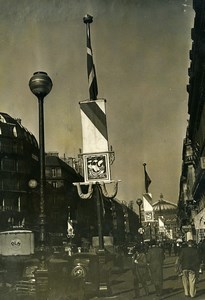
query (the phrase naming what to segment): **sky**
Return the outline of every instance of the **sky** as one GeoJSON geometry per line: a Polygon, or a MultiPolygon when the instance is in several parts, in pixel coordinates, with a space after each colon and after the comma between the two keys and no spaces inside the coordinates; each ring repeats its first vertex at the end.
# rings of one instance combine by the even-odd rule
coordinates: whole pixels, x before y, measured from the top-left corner
{"type": "Polygon", "coordinates": [[[161,193],[166,200],[177,203],[182,162],[182,148],[186,130],[188,115],[188,95],[185,88],[188,83],[189,52],[192,43],[191,34],[195,16],[191,0],[6,0],[0,0],[0,89],[1,93],[0,110],[15,118],[20,118],[24,126],[38,138],[38,106],[36,97],[30,91],[28,83],[35,71],[46,71],[53,81],[53,89],[44,101],[45,143],[45,151],[56,151],[61,156],[77,157],[82,146],[82,135],[79,102],[89,98],[87,73],[85,24],[82,19],[87,13],[94,17],[91,26],[91,39],[98,84],[98,98],[104,98],[108,101],[106,105],[109,142],[115,152],[115,161],[111,167],[113,180],[120,180],[117,198],[122,201],[136,201],[145,192],[143,163],[147,164],[147,171],[152,181],[149,190],[153,198],[153,202],[158,201],[161,193]]]}

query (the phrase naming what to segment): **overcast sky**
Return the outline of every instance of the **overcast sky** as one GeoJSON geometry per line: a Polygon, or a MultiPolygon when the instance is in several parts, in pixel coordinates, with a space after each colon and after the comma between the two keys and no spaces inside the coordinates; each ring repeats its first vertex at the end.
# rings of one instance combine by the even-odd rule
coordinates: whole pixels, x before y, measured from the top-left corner
{"type": "Polygon", "coordinates": [[[0,88],[1,94],[0,111],[7,113],[13,117],[22,119],[22,124],[38,138],[38,113],[37,100],[28,87],[29,80],[35,71],[46,71],[53,81],[53,89],[45,99],[45,135],[46,151],[57,151],[60,155],[77,156],[82,145],[81,124],[79,102],[88,98],[88,91],[86,57],[86,38],[83,17],[88,13],[95,19],[91,26],[91,38],[98,83],[98,97],[107,99],[107,115],[109,142],[113,147],[116,158],[112,168],[112,179],[121,180],[117,198],[126,201],[135,200],[140,197],[144,191],[144,182],[143,163],[147,162],[147,171],[152,181],[149,191],[152,193],[154,202],[158,200],[161,192],[166,200],[177,202],[179,190],[179,183],[182,161],[182,145],[186,130],[188,116],[187,111],[188,96],[186,86],[188,82],[189,52],[191,48],[191,30],[194,20],[194,13],[191,0],[5,0],[0,0],[0,88]]]}

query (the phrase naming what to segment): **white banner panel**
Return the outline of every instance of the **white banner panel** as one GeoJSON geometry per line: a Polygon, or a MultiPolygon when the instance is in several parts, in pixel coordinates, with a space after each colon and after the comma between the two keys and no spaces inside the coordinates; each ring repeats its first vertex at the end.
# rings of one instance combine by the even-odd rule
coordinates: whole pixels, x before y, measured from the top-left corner
{"type": "Polygon", "coordinates": [[[104,152],[108,151],[108,134],[107,130],[106,109],[106,99],[99,99],[94,101],[84,101],[80,102],[81,116],[82,129],[83,145],[83,153],[89,153],[104,152]]]}
{"type": "Polygon", "coordinates": [[[153,211],[153,207],[151,203],[152,201],[152,195],[150,193],[147,193],[143,194],[143,205],[144,211],[153,211]]]}
{"type": "Polygon", "coordinates": [[[143,204],[144,214],[144,218],[145,222],[153,222],[154,220],[154,214],[153,207],[151,203],[152,199],[152,195],[150,193],[147,193],[143,194],[143,204]]]}
{"type": "Polygon", "coordinates": [[[205,208],[203,210],[202,208],[202,212],[201,210],[194,218],[194,221],[195,229],[205,229],[205,208]]]}
{"type": "Polygon", "coordinates": [[[165,227],[164,222],[162,218],[163,217],[158,217],[158,220],[159,232],[165,232],[165,227]]]}

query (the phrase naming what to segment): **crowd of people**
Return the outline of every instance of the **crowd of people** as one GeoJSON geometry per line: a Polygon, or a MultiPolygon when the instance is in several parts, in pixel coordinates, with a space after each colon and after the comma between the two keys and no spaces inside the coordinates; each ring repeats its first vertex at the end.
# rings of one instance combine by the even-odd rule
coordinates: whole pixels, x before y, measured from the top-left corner
{"type": "Polygon", "coordinates": [[[142,287],[142,291],[143,295],[149,295],[149,282],[151,281],[155,288],[155,292],[157,296],[161,296],[163,292],[163,267],[166,251],[167,255],[171,256],[172,252],[176,257],[175,262],[175,266],[176,276],[179,276],[181,278],[182,286],[184,290],[184,296],[194,298],[196,295],[196,284],[200,272],[202,267],[205,262],[205,239],[197,244],[193,240],[189,240],[186,242],[181,242],[172,244],[170,242],[169,245],[160,243],[155,240],[151,240],[149,244],[142,243],[136,247],[132,257],[132,267],[134,282],[133,280],[134,285],[135,299],[140,296],[140,287],[142,287]],[[170,248],[170,243],[172,246],[170,248]]]}

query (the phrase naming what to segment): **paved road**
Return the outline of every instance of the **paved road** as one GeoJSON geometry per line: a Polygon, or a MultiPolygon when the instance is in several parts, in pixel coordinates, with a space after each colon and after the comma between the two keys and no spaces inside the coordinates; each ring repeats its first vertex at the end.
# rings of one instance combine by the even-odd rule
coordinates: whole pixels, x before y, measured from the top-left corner
{"type": "MultiPolygon", "coordinates": [[[[161,297],[157,297],[155,294],[153,285],[150,283],[149,287],[150,293],[149,297],[144,295],[143,289],[140,290],[140,299],[147,300],[161,300],[165,299],[170,300],[175,300],[188,299],[184,295],[181,278],[176,275],[174,267],[174,263],[176,259],[174,256],[166,256],[164,264],[164,283],[163,294],[161,297]]],[[[134,299],[133,280],[132,274],[131,270],[127,269],[123,274],[117,273],[113,274],[111,280],[112,297],[106,299],[116,299],[130,300],[134,299]]],[[[196,300],[205,300],[205,274],[200,274],[199,281],[197,284],[197,291],[196,300]]],[[[93,298],[94,300],[99,298],[93,298]]]]}

